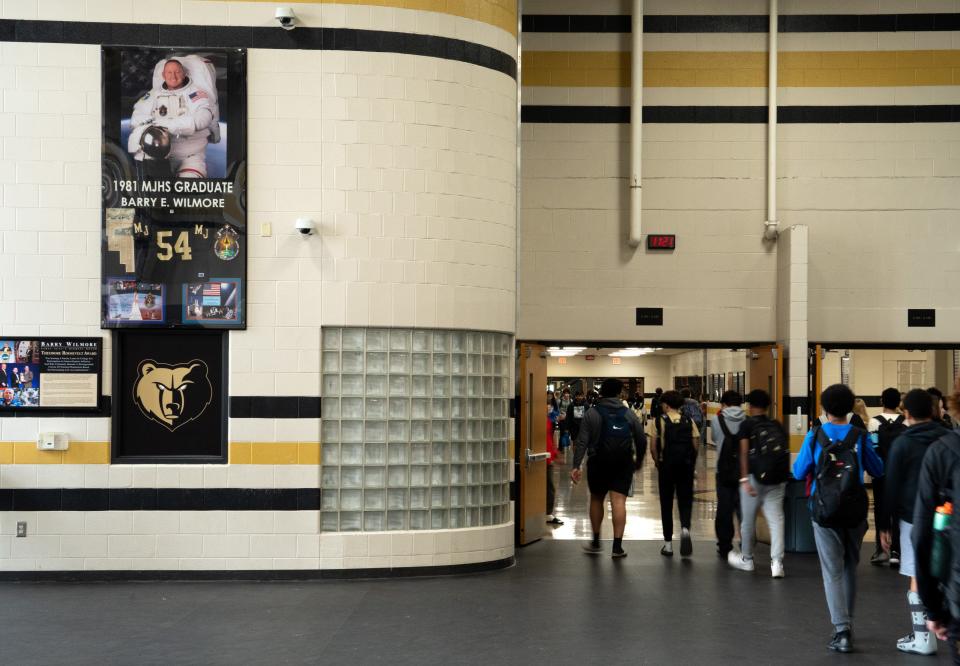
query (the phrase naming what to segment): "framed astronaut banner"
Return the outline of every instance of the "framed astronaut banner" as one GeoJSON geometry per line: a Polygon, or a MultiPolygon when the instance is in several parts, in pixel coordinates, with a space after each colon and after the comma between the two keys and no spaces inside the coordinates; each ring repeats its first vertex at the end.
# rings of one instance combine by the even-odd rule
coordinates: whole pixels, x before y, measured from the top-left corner
{"type": "Polygon", "coordinates": [[[216,463],[226,462],[227,415],[226,372],[227,342],[225,333],[216,331],[127,331],[118,332],[115,337],[113,363],[112,435],[113,457],[114,462],[216,463]]]}
{"type": "Polygon", "coordinates": [[[244,49],[103,47],[101,322],[102,328],[169,328],[192,327],[242,329],[246,324],[246,53],[244,49]]]}
{"type": "Polygon", "coordinates": [[[102,357],[102,338],[20,337],[0,337],[0,412],[15,411],[40,412],[51,409],[59,411],[95,411],[100,409],[102,357]]]}

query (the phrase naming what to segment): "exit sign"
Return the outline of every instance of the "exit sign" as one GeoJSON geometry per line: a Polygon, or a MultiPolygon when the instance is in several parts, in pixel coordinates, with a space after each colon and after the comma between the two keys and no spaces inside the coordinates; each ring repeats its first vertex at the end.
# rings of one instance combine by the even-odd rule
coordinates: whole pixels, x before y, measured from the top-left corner
{"type": "Polygon", "coordinates": [[[676,236],[672,234],[651,234],[647,236],[647,250],[674,250],[676,247],[676,236]]]}

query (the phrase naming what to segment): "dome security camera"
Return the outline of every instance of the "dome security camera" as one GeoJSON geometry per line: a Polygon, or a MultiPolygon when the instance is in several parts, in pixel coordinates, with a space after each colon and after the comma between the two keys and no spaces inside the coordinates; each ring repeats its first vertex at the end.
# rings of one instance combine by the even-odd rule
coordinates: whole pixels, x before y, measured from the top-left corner
{"type": "Polygon", "coordinates": [[[296,15],[291,7],[277,7],[275,14],[275,18],[284,30],[293,30],[296,26],[296,15]]]}
{"type": "Polygon", "coordinates": [[[304,238],[312,234],[314,230],[314,223],[312,219],[308,218],[298,218],[295,222],[295,228],[304,238]]]}

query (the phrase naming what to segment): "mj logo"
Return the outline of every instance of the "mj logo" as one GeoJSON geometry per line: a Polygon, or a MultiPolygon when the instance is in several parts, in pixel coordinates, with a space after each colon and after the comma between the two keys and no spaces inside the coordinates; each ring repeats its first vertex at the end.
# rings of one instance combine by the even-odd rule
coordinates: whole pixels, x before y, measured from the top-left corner
{"type": "Polygon", "coordinates": [[[144,416],[161,424],[172,432],[179,427],[200,416],[211,402],[212,396],[212,387],[208,377],[208,367],[204,361],[194,360],[182,365],[168,365],[149,360],[143,360],[138,367],[138,376],[133,388],[134,398],[144,416]]]}

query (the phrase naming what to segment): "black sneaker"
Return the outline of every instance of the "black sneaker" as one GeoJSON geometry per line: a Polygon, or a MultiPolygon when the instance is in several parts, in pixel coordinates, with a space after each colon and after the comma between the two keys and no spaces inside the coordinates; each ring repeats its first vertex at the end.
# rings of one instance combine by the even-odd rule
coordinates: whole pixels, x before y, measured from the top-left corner
{"type": "Polygon", "coordinates": [[[623,558],[627,556],[627,553],[623,550],[622,549],[618,551],[612,551],[611,557],[615,559],[618,558],[623,558]]]}
{"type": "Polygon", "coordinates": [[[900,564],[900,554],[897,552],[891,552],[889,559],[889,566],[892,568],[899,568],[900,564]]]}
{"type": "Polygon", "coordinates": [[[666,545],[665,545],[661,547],[660,554],[667,557],[673,557],[673,553],[672,546],[669,550],[666,545]]]}
{"type": "Polygon", "coordinates": [[[853,651],[853,645],[852,634],[850,630],[846,630],[835,633],[831,641],[828,645],[829,649],[842,653],[849,653],[853,651]]]}
{"type": "Polygon", "coordinates": [[[889,563],[891,557],[883,550],[878,548],[873,554],[870,559],[870,565],[883,565],[889,563]]]}
{"type": "Polygon", "coordinates": [[[590,554],[598,554],[602,552],[602,548],[600,544],[595,544],[592,542],[585,542],[582,547],[585,553],[590,554]]]}

